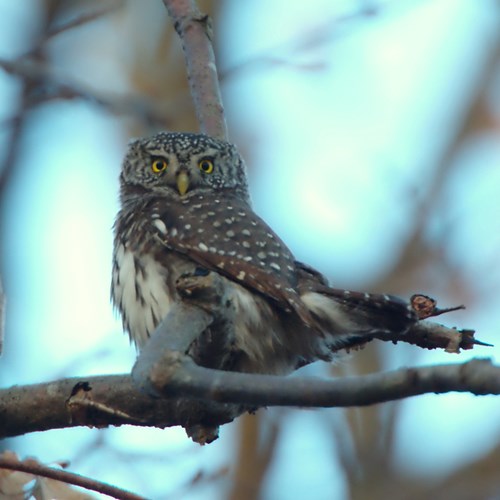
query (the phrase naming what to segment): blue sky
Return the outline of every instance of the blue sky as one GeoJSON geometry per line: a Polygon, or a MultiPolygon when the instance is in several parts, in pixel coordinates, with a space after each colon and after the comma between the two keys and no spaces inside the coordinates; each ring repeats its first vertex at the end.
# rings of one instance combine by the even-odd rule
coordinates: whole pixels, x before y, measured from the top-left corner
{"type": "MultiPolygon", "coordinates": [[[[462,120],[489,46],[498,42],[500,16],[496,1],[445,0],[386,2],[380,15],[335,23],[336,17],[354,12],[357,2],[255,0],[251,2],[225,2],[225,13],[217,28],[224,71],[248,63],[224,80],[223,91],[232,136],[255,144],[248,159],[255,208],[291,247],[298,257],[321,270],[339,286],[354,288],[368,286],[388,269],[408,235],[416,200],[423,200],[446,144],[462,120]]],[[[135,356],[109,303],[111,227],[117,208],[117,178],[127,138],[123,124],[99,108],[76,100],[44,105],[31,114],[15,178],[3,206],[3,275],[9,299],[5,353],[1,360],[3,385],[39,382],[64,376],[128,371],[135,356]]],[[[474,282],[483,299],[471,310],[453,316],[451,324],[476,327],[482,339],[494,343],[500,320],[498,301],[500,271],[493,265],[500,246],[500,178],[498,137],[482,136],[464,146],[425,236],[431,241],[446,241],[441,251],[474,282]]],[[[108,451],[83,452],[91,439],[103,438],[121,450],[177,457],[164,463],[165,475],[148,464],[148,485],[152,494],[182,485],[201,466],[210,471],[226,463],[236,427],[227,426],[218,442],[201,450],[188,442],[182,430],[114,429],[105,432],[76,429],[25,436],[12,442],[21,453],[49,461],[83,455],[73,461],[79,471],[140,492],[145,469],[130,473],[130,463],[108,451]],[[107,459],[115,460],[115,470],[102,470],[107,459]]],[[[498,402],[493,398],[475,398],[465,395],[427,396],[404,402],[396,446],[403,468],[410,467],[403,457],[412,456],[411,469],[434,474],[463,462],[492,445],[498,437],[498,402]]],[[[280,411],[267,411],[265,419],[282,419],[285,425],[276,463],[266,486],[266,498],[290,499],[309,496],[313,484],[318,498],[343,498],[345,488],[324,420],[341,418],[340,412],[298,411],[287,417],[280,411]]],[[[123,41],[123,31],[110,37],[106,31],[123,25],[98,22],[94,41],[83,28],[76,36],[81,42],[98,45],[102,36],[108,42],[102,54],[75,46],[82,59],[67,57],[56,41],[52,50],[61,52],[61,72],[101,88],[123,91],[127,86],[120,71],[120,59],[111,57],[123,41]]],[[[22,35],[33,20],[27,13],[37,2],[0,0],[0,57],[12,57],[26,49],[22,35]]],[[[460,361],[473,357],[476,351],[454,356],[438,352],[414,352],[397,345],[389,357],[389,366],[460,361]]],[[[11,78],[0,72],[0,121],[16,110],[17,89],[11,78]]],[[[217,482],[207,490],[194,490],[187,498],[217,498],[217,482]]],[[[498,347],[478,354],[498,357],[498,347]]],[[[434,280],[428,280],[433,289],[418,291],[441,292],[434,280]]]]}

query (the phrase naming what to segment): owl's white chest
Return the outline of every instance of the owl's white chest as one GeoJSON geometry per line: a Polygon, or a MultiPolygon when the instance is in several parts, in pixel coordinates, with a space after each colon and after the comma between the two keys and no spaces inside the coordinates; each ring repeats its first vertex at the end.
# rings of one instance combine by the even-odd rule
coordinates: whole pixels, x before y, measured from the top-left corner
{"type": "Polygon", "coordinates": [[[121,311],[124,327],[129,333],[131,338],[139,348],[143,345],[169,311],[172,299],[169,295],[167,277],[167,269],[150,255],[137,255],[122,245],[118,245],[115,252],[115,260],[116,264],[113,272],[112,291],[114,303],[121,311]]]}

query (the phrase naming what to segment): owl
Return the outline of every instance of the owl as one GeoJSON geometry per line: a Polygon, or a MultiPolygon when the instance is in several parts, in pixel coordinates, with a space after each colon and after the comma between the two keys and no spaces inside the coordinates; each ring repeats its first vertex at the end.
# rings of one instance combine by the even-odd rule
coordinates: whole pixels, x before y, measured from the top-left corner
{"type": "MultiPolygon", "coordinates": [[[[371,339],[375,331],[406,331],[418,318],[406,302],[393,296],[366,294],[330,288],[324,277],[311,267],[297,261],[284,242],[252,209],[244,161],[233,144],[201,134],[160,132],[152,137],[131,141],[120,174],[120,209],[114,225],[114,248],[111,293],[114,304],[121,314],[124,328],[140,350],[174,303],[181,300],[175,284],[180,277],[212,272],[220,275],[236,314],[233,339],[230,346],[222,346],[215,368],[252,373],[286,374],[305,364],[318,360],[330,360],[337,351],[360,344],[371,339]]],[[[198,364],[205,364],[201,343],[194,353],[198,364]]],[[[210,348],[210,336],[204,346],[210,348]]]]}

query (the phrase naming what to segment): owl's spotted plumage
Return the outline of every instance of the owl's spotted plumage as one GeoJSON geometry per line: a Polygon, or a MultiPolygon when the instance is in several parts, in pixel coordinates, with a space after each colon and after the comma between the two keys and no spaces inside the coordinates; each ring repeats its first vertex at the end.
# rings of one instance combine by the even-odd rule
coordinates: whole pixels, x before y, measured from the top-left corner
{"type": "Polygon", "coordinates": [[[141,347],[167,313],[172,303],[180,300],[175,285],[179,276],[202,269],[216,272],[227,279],[227,287],[237,312],[234,345],[222,368],[264,373],[286,373],[305,363],[318,359],[330,359],[332,351],[359,339],[368,338],[373,330],[405,329],[417,318],[403,301],[389,296],[373,296],[329,288],[324,278],[314,270],[297,262],[285,244],[251,208],[244,163],[233,145],[200,134],[160,133],[153,137],[132,142],[124,162],[121,175],[121,207],[115,225],[112,297],[122,316],[124,326],[137,346],[141,347]]]}

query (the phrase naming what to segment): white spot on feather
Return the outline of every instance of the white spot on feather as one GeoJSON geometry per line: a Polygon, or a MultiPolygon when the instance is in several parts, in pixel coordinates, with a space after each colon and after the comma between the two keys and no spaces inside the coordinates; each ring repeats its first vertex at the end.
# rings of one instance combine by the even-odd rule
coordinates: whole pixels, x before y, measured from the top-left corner
{"type": "Polygon", "coordinates": [[[163,234],[167,234],[167,228],[165,224],[161,219],[155,218],[153,223],[156,228],[163,234]]]}

